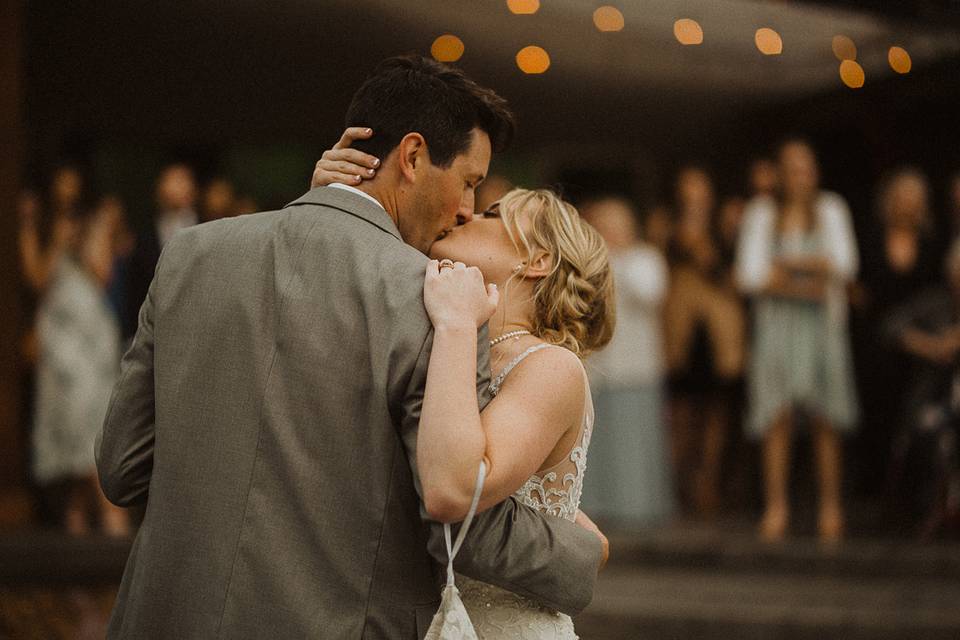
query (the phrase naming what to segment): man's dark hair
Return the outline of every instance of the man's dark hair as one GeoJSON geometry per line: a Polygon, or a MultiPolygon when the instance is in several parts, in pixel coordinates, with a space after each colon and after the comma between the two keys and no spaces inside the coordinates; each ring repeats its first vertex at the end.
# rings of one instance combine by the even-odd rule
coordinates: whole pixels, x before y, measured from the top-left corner
{"type": "Polygon", "coordinates": [[[455,157],[468,149],[473,128],[479,128],[488,134],[494,152],[504,151],[512,139],[515,127],[514,119],[504,99],[491,90],[480,86],[458,69],[417,55],[390,58],[380,63],[371,77],[367,79],[355,94],[346,114],[346,125],[370,127],[374,133],[372,139],[353,142],[353,147],[384,160],[407,134],[413,132],[421,134],[427,143],[432,164],[444,168],[449,167],[455,157]]]}

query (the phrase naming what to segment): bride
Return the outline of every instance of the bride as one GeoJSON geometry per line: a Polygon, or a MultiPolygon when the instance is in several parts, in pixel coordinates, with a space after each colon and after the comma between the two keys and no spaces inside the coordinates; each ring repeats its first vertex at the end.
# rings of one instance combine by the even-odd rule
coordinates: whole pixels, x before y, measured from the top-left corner
{"type": "MultiPolygon", "coordinates": [[[[417,457],[427,514],[441,522],[459,522],[466,516],[474,493],[478,467],[483,460],[488,471],[479,502],[479,512],[513,496],[528,506],[599,531],[578,509],[593,421],[593,407],[581,358],[608,343],[614,328],[613,281],[604,243],[595,230],[580,219],[576,209],[549,191],[515,189],[474,219],[452,230],[433,244],[424,284],[424,302],[435,331],[419,428],[417,457]],[[476,330],[489,321],[492,400],[481,415],[476,400],[476,330]]],[[[576,639],[571,617],[548,609],[525,596],[462,576],[456,577],[463,600],[479,639],[576,639]]],[[[313,187],[339,182],[357,183],[356,176],[372,177],[374,159],[350,148],[347,134],[317,165],[313,187]]]]}

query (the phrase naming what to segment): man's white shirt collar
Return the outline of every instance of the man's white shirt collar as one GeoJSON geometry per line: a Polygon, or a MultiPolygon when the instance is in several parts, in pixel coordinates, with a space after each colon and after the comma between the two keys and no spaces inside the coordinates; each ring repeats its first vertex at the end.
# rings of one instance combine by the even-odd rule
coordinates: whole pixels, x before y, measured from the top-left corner
{"type": "Polygon", "coordinates": [[[367,199],[375,204],[382,209],[386,210],[381,203],[376,198],[352,186],[339,183],[333,183],[328,186],[348,191],[359,195],[367,199]]]}

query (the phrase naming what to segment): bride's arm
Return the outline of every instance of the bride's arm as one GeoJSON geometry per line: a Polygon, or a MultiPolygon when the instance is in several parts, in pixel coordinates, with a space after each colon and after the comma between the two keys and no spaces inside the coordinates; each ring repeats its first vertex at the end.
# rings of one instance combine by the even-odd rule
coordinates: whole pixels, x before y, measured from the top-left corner
{"type": "Polygon", "coordinates": [[[539,468],[564,434],[579,424],[584,403],[584,381],[581,367],[574,354],[560,349],[546,349],[514,372],[510,383],[480,414],[476,398],[476,326],[486,321],[492,311],[479,271],[461,266],[438,274],[435,260],[429,264],[424,289],[425,302],[435,329],[418,432],[417,460],[425,507],[430,517],[443,522],[455,522],[464,519],[473,496],[480,460],[486,461],[488,471],[478,510],[492,507],[516,491],[539,468]]]}

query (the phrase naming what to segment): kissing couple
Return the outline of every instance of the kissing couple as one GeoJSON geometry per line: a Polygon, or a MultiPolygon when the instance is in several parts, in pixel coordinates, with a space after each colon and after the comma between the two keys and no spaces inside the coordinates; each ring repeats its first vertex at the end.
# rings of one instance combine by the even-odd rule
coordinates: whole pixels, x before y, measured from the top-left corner
{"type": "Polygon", "coordinates": [[[181,231],[166,244],[142,307],[135,339],[126,355],[95,450],[104,495],[119,506],[145,505],[145,517],[132,546],[109,627],[108,638],[225,639],[299,638],[410,639],[430,637],[575,639],[571,618],[588,604],[608,550],[605,537],[578,508],[593,420],[590,394],[581,359],[610,340],[614,325],[613,283],[604,243],[571,206],[549,191],[514,189],[483,214],[474,216],[474,191],[487,172],[492,152],[504,149],[513,135],[514,120],[503,99],[454,68],[417,56],[386,59],[356,92],[347,112],[348,131],[317,165],[312,190],[280,210],[212,222],[181,231]]]}

